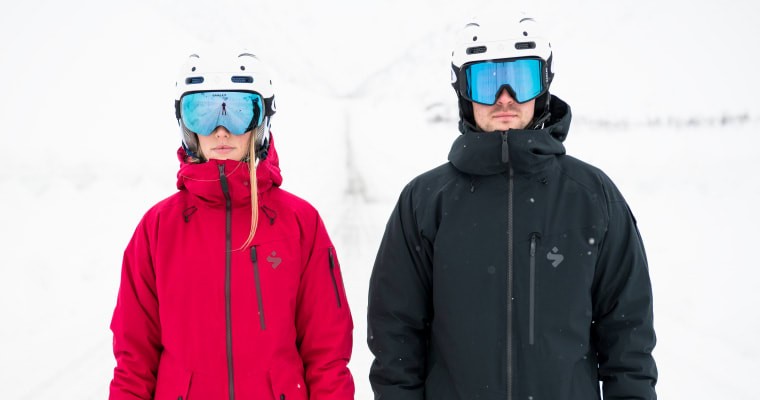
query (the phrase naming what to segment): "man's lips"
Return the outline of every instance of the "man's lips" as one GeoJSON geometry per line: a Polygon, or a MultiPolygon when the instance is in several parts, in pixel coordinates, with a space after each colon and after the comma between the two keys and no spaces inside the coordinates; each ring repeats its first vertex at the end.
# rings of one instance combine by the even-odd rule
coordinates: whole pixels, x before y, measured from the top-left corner
{"type": "Polygon", "coordinates": [[[495,113],[497,114],[493,114],[493,118],[502,119],[508,119],[517,118],[517,114],[511,113],[495,113]]]}

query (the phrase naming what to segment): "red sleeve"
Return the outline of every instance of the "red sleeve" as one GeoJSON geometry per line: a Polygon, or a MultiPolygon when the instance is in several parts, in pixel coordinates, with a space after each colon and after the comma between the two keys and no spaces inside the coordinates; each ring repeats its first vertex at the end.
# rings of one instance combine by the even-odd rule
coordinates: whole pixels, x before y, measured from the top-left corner
{"type": "Polygon", "coordinates": [[[310,400],[354,400],[354,389],[352,376],[347,366],[351,356],[353,323],[336,254],[321,220],[317,215],[316,230],[313,240],[307,240],[309,255],[301,279],[297,301],[296,325],[298,336],[299,351],[304,361],[306,383],[309,389],[310,400]]]}
{"type": "Polygon", "coordinates": [[[124,254],[120,286],[111,325],[113,333],[113,348],[116,361],[113,380],[110,385],[110,400],[118,400],[153,399],[160,353],[162,348],[155,275],[151,255],[147,215],[139,224],[124,254]]]}

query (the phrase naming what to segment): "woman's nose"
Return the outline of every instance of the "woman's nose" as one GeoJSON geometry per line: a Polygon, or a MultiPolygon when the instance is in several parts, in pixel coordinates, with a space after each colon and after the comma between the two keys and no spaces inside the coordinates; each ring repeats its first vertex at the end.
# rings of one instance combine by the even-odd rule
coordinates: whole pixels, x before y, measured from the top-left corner
{"type": "Polygon", "coordinates": [[[221,126],[216,127],[215,129],[212,133],[217,137],[226,137],[230,135],[230,133],[225,127],[220,125],[221,126]]]}

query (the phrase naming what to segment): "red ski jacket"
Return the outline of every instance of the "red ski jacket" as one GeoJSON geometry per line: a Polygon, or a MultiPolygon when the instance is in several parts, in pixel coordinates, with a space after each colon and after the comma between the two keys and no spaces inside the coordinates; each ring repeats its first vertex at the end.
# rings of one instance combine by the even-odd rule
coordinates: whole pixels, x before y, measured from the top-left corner
{"type": "Polygon", "coordinates": [[[276,152],[272,143],[268,157],[257,166],[259,213],[258,228],[251,245],[240,249],[249,235],[251,214],[248,164],[242,162],[213,160],[200,164],[186,164],[182,148],[178,153],[181,163],[177,182],[178,192],[152,207],[141,220],[124,254],[120,288],[111,326],[116,366],[110,388],[110,400],[143,399],[168,400],[289,400],[354,399],[354,383],[347,366],[351,354],[353,324],[344,289],[337,256],[317,211],[305,201],[279,188],[282,181],[276,152]]]}

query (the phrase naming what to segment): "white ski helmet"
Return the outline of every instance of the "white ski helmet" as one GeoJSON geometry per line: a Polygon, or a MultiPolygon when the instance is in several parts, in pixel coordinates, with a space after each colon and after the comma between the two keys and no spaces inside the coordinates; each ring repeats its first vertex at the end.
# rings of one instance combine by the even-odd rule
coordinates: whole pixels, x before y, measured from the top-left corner
{"type": "Polygon", "coordinates": [[[256,156],[261,160],[265,159],[269,148],[270,134],[269,130],[271,117],[275,114],[276,110],[271,74],[267,66],[253,53],[246,51],[237,51],[219,55],[202,54],[192,54],[181,68],[176,83],[175,106],[175,115],[181,128],[182,146],[189,155],[197,158],[198,150],[198,140],[196,134],[185,127],[182,119],[180,103],[183,96],[190,93],[220,91],[248,91],[257,93],[262,97],[264,105],[263,115],[263,121],[259,126],[255,126],[256,156]]]}
{"type": "Polygon", "coordinates": [[[451,76],[451,83],[459,99],[460,125],[465,122],[475,126],[471,102],[466,97],[467,84],[466,79],[462,72],[465,66],[475,63],[501,60],[505,61],[526,58],[539,58],[543,63],[542,79],[544,88],[537,97],[533,123],[529,126],[538,127],[548,118],[550,96],[548,90],[554,76],[552,69],[552,49],[548,38],[537,21],[525,13],[518,13],[507,16],[501,15],[484,19],[475,19],[468,23],[459,33],[452,53],[451,76]]]}

